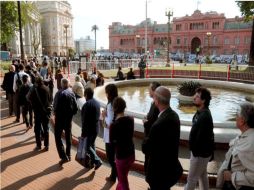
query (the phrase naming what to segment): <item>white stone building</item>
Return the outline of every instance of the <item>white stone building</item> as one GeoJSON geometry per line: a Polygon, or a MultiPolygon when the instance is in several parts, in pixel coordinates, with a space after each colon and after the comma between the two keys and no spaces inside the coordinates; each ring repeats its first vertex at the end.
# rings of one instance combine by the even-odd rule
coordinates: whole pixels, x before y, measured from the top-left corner
{"type": "Polygon", "coordinates": [[[67,49],[74,48],[73,33],[73,17],[71,11],[71,5],[66,1],[37,1],[36,3],[40,13],[42,17],[41,25],[42,41],[42,47],[43,55],[54,56],[66,56],[67,49]],[[67,31],[67,37],[66,34],[66,29],[67,31]],[[67,48],[65,47],[67,43],[67,48]]]}
{"type": "Polygon", "coordinates": [[[93,51],[95,46],[95,40],[91,39],[90,36],[88,36],[84,39],[85,38],[81,38],[77,40],[75,40],[75,47],[76,53],[81,54],[81,55],[87,53],[85,52],[93,51]]]}

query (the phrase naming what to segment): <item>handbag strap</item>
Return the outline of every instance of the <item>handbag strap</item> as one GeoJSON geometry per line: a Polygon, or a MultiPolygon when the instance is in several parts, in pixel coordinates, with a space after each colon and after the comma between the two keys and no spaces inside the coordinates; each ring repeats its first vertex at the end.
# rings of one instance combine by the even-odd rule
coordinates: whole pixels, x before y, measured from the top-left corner
{"type": "Polygon", "coordinates": [[[47,112],[42,102],[36,87],[34,88],[38,99],[40,104],[41,104],[42,108],[44,112],[47,112]]]}
{"type": "Polygon", "coordinates": [[[231,154],[230,158],[227,169],[229,171],[231,171],[231,166],[232,160],[232,156],[231,154]]]}

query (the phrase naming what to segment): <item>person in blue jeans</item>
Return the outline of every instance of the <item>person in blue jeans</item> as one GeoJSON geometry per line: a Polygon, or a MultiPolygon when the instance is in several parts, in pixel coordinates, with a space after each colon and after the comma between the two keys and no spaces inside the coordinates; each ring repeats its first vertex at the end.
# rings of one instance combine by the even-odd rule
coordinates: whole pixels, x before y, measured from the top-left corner
{"type": "Polygon", "coordinates": [[[96,170],[102,165],[102,161],[96,153],[95,146],[95,141],[97,137],[99,130],[99,125],[100,109],[100,105],[98,101],[93,98],[94,91],[92,90],[93,89],[89,87],[85,89],[84,95],[86,99],[86,103],[83,106],[81,112],[82,131],[81,136],[83,137],[87,137],[87,151],[90,156],[91,160],[91,162],[94,166],[95,171],[96,170]]]}

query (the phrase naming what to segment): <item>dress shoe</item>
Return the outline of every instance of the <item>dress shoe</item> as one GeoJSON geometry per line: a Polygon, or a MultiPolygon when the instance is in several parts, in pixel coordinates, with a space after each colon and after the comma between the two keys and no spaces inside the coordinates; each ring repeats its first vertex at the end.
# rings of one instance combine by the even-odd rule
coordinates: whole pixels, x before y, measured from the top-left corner
{"type": "Polygon", "coordinates": [[[41,150],[41,147],[36,146],[36,147],[32,150],[37,151],[41,150]]]}
{"type": "Polygon", "coordinates": [[[97,170],[100,166],[101,168],[102,163],[100,160],[96,165],[95,164],[94,170],[97,170]]]}
{"type": "Polygon", "coordinates": [[[43,150],[46,151],[50,150],[49,149],[48,145],[47,147],[46,145],[43,150]]]}
{"type": "Polygon", "coordinates": [[[67,160],[69,159],[61,159],[59,162],[60,167],[61,166],[69,161],[67,160]]]}
{"type": "Polygon", "coordinates": [[[19,123],[21,121],[17,119],[13,122],[15,123],[19,123]]]}
{"type": "Polygon", "coordinates": [[[116,177],[109,176],[105,178],[106,180],[106,181],[115,183],[116,181],[116,177]]]}

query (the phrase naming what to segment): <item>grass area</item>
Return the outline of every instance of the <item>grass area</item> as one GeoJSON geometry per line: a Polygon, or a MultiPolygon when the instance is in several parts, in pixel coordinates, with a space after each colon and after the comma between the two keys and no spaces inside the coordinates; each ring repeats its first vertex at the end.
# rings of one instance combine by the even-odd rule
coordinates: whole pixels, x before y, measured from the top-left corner
{"type": "Polygon", "coordinates": [[[9,66],[10,66],[12,62],[10,61],[1,61],[0,68],[1,72],[5,72],[4,73],[8,72],[9,68],[9,66]]]}
{"type": "MultiPolygon", "coordinates": [[[[208,65],[206,64],[202,64],[201,66],[201,70],[204,71],[224,72],[227,72],[228,68],[227,65],[217,64],[212,64],[208,65]]],[[[189,64],[186,66],[174,66],[174,70],[185,70],[198,71],[200,68],[200,66],[195,64],[189,64]]],[[[108,78],[114,77],[116,76],[117,70],[118,69],[113,69],[115,70],[100,70],[104,75],[106,77],[110,77],[108,78]]],[[[150,67],[147,69],[160,70],[171,70],[173,69],[172,64],[170,67],[160,66],[155,67],[157,66],[150,67]]],[[[246,70],[247,66],[248,65],[243,65],[245,66],[239,66],[237,71],[234,67],[231,71],[232,72],[243,72],[246,70]]],[[[130,70],[127,68],[122,69],[122,70],[125,74],[130,70]]],[[[137,67],[136,69],[133,70],[137,70],[137,67]]]]}

